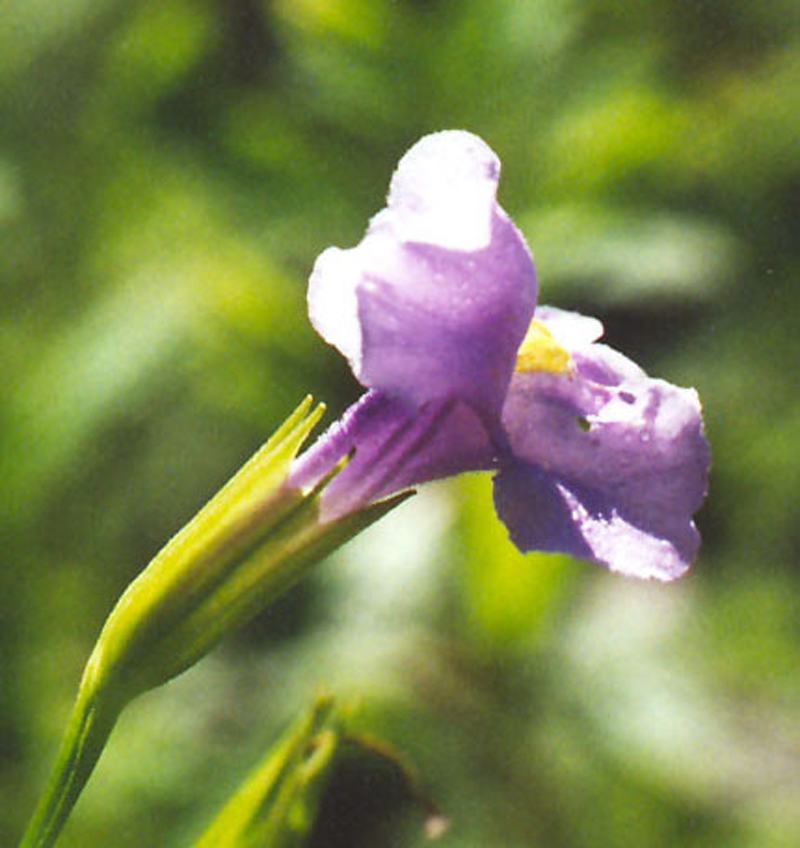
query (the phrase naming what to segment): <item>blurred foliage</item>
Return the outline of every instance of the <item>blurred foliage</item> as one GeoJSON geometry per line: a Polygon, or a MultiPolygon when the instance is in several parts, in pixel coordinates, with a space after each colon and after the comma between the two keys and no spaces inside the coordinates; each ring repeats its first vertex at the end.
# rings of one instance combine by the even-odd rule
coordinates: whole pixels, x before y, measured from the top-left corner
{"type": "MultiPolygon", "coordinates": [[[[694,573],[676,586],[637,585],[559,557],[517,555],[494,518],[485,478],[434,485],[321,567],[317,575],[181,679],[143,698],[126,714],[63,839],[63,845],[188,845],[319,681],[362,700],[371,727],[406,753],[454,824],[440,844],[453,847],[622,845],[787,848],[800,842],[800,603],[798,593],[800,451],[798,242],[800,43],[796,2],[638,0],[618,5],[591,0],[369,0],[68,0],[6,0],[0,30],[0,347],[5,373],[0,412],[0,523],[5,554],[0,587],[0,843],[13,845],[40,790],[86,658],[104,618],[125,585],[310,390],[336,414],[359,393],[343,362],[314,335],[305,317],[304,285],[315,256],[328,244],[353,245],[381,201],[396,159],[420,134],[460,126],[483,135],[503,158],[502,202],[522,227],[536,255],[544,300],[602,316],[611,342],[657,374],[700,389],[715,461],[710,501],[698,519],[706,541],[694,573]]],[[[354,761],[332,778],[314,846],[421,845],[423,816],[372,762],[354,761]]]]}

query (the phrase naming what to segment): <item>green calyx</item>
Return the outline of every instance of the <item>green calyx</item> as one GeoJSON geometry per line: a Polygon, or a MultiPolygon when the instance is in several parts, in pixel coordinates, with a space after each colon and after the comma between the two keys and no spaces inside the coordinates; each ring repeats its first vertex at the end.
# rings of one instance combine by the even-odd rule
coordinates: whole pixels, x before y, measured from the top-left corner
{"type": "MultiPolygon", "coordinates": [[[[290,463],[325,409],[322,404],[311,410],[311,399],[307,397],[271,438],[209,502],[163,548],[140,575],[128,587],[107,620],[86,669],[84,683],[93,677],[99,686],[123,686],[129,690],[128,698],[167,680],[191,664],[201,647],[195,638],[191,647],[184,643],[189,635],[186,624],[225,596],[232,601],[230,584],[271,533],[304,506],[304,493],[284,487],[290,463]]],[[[219,626],[213,626],[215,637],[221,635],[219,626]]],[[[215,604],[222,613],[222,603],[215,604]]]]}
{"type": "Polygon", "coordinates": [[[321,404],[312,410],[308,397],[284,424],[219,493],[166,545],[139,577],[126,589],[105,625],[85,672],[100,686],[122,687],[128,698],[169,680],[201,658],[225,633],[250,619],[301,577],[315,563],[409,496],[407,492],[330,522],[320,518],[320,496],[333,477],[344,467],[341,462],[309,492],[285,485],[291,462],[325,409],[321,404]]]}
{"type": "Polygon", "coordinates": [[[315,563],[411,495],[408,491],[329,522],[321,519],[319,496],[344,466],[345,458],[309,492],[290,486],[286,482],[292,460],[325,410],[321,404],[312,409],[312,399],[307,397],[271,438],[181,531],[177,533],[128,587],[109,616],[85,668],[78,695],[52,777],[21,843],[24,848],[42,848],[53,844],[98,759],[121,710],[134,697],[171,679],[203,657],[227,632],[246,622],[306,574],[315,563]]]}

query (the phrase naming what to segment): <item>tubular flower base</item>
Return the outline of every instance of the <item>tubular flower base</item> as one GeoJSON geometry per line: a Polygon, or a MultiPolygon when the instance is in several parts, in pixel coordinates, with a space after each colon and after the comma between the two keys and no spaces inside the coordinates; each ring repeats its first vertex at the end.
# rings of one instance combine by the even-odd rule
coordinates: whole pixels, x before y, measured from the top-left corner
{"type": "Polygon", "coordinates": [[[667,580],[682,576],[696,554],[700,540],[692,519],[706,493],[709,456],[697,393],[649,377],[625,356],[598,342],[603,330],[599,320],[536,305],[537,285],[533,262],[522,236],[495,200],[500,162],[484,141],[464,131],[445,131],[422,138],[401,160],[391,183],[387,206],[373,218],[364,239],[353,249],[328,248],[317,260],[309,285],[309,313],[316,330],[347,357],[355,375],[369,391],[313,447],[294,462],[289,479],[299,486],[315,482],[343,455],[356,451],[349,465],[321,495],[321,516],[332,519],[409,486],[469,470],[495,470],[495,506],[519,550],[560,551],[601,563],[626,575],[667,580]]]}

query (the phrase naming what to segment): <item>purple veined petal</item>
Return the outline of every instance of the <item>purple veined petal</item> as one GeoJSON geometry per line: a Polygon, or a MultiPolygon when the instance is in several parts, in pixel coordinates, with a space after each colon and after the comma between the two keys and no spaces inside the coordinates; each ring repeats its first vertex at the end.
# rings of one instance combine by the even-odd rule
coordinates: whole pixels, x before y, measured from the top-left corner
{"type": "Polygon", "coordinates": [[[376,391],[367,393],[346,411],[341,420],[330,427],[313,446],[295,461],[287,482],[289,486],[304,488],[314,485],[344,456],[355,448],[354,456],[322,493],[322,520],[331,520],[392,494],[425,482],[473,470],[486,470],[496,467],[495,451],[487,432],[477,415],[468,405],[458,401],[435,401],[418,408],[376,391]]]}
{"type": "Polygon", "coordinates": [[[418,406],[433,400],[461,400],[473,406],[489,425],[498,419],[521,340],[524,336],[535,306],[536,280],[532,259],[522,237],[495,199],[500,162],[479,138],[458,130],[425,137],[403,157],[393,178],[387,209],[376,215],[364,240],[352,250],[328,249],[318,258],[309,285],[309,309],[312,322],[321,335],[347,356],[361,384],[418,406]]]}
{"type": "Polygon", "coordinates": [[[647,377],[634,363],[603,345],[591,345],[572,353],[577,372],[569,374],[529,373],[514,375],[502,416],[516,461],[495,479],[495,495],[498,512],[520,549],[558,550],[603,562],[615,571],[635,576],[674,579],[687,570],[699,546],[699,536],[691,519],[706,493],[709,456],[696,392],[647,377]]]}

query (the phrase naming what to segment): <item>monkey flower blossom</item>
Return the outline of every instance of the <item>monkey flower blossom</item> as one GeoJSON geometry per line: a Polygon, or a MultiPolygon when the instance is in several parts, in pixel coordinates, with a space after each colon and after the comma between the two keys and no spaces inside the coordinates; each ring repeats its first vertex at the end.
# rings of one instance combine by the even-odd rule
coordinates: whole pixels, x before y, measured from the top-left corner
{"type": "Polygon", "coordinates": [[[317,481],[350,451],[353,458],[322,494],[323,518],[336,517],[415,484],[471,470],[494,470],[494,499],[497,512],[520,551],[559,551],[595,561],[628,575],[669,580],[683,575],[698,550],[699,537],[691,517],[705,497],[709,456],[697,393],[648,376],[628,358],[597,341],[604,331],[598,320],[536,304],[537,286],[533,261],[521,234],[495,199],[501,163],[482,139],[463,131],[446,131],[424,137],[404,155],[392,179],[386,208],[373,218],[364,239],[353,249],[328,248],[318,258],[309,283],[309,313],[316,330],[347,357],[355,376],[369,391],[294,464],[289,483],[305,487],[317,481]]]}

